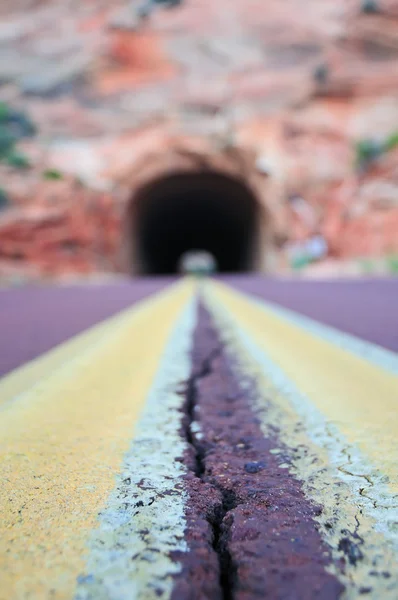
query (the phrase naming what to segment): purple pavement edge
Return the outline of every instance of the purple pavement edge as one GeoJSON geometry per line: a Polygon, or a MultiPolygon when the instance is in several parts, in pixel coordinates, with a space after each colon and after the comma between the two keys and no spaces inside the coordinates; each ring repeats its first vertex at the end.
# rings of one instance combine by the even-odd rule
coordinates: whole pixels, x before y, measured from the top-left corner
{"type": "Polygon", "coordinates": [[[222,276],[222,281],[241,291],[300,313],[324,324],[328,325],[398,353],[398,278],[345,280],[313,280],[273,279],[255,275],[222,276]]]}
{"type": "Polygon", "coordinates": [[[0,289],[0,377],[21,365],[33,359],[75,335],[171,284],[176,279],[168,278],[140,279],[129,282],[95,285],[80,285],[53,287],[29,287],[0,289]]]}

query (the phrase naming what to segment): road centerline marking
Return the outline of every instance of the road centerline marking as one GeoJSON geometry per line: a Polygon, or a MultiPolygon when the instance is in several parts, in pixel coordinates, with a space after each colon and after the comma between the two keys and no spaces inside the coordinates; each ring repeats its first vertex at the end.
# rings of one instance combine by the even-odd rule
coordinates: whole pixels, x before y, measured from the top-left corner
{"type": "Polygon", "coordinates": [[[2,411],[0,423],[0,471],[3,484],[0,493],[2,519],[0,525],[0,568],[2,575],[0,598],[48,597],[56,587],[56,598],[72,598],[76,575],[83,571],[86,540],[96,523],[97,516],[114,486],[114,476],[119,470],[124,454],[128,448],[138,419],[167,341],[176,319],[192,296],[194,287],[190,281],[161,292],[152,302],[144,303],[139,310],[135,307],[120,327],[111,328],[98,344],[94,344],[80,357],[69,356],[70,360],[58,370],[51,372],[51,357],[48,376],[24,393],[23,401],[12,402],[2,411]]]}

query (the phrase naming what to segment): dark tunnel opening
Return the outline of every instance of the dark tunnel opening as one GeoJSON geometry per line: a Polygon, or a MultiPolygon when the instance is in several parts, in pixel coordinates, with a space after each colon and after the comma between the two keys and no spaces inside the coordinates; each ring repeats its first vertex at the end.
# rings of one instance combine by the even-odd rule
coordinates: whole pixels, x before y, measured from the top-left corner
{"type": "Polygon", "coordinates": [[[179,260],[184,253],[191,250],[201,250],[211,253],[215,259],[219,272],[241,272],[254,270],[258,243],[259,227],[259,204],[254,194],[245,183],[234,177],[211,172],[177,173],[157,179],[139,189],[132,201],[129,226],[136,268],[139,274],[148,275],[172,274],[177,272],[179,260]]]}

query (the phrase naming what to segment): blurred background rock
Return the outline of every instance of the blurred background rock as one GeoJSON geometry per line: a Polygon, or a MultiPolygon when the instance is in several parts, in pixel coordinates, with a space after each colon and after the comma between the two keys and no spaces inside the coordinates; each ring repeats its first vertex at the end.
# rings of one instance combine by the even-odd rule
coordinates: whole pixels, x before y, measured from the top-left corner
{"type": "Polygon", "coordinates": [[[252,168],[264,175],[265,203],[273,222],[272,272],[283,275],[294,272],[310,276],[386,274],[398,272],[398,0],[127,0],[3,0],[0,5],[0,279],[7,282],[119,273],[125,270],[121,256],[124,217],[135,188],[134,171],[140,160],[155,161],[175,143],[198,150],[205,139],[206,153],[215,155],[229,146],[239,152],[252,152],[252,168]]]}

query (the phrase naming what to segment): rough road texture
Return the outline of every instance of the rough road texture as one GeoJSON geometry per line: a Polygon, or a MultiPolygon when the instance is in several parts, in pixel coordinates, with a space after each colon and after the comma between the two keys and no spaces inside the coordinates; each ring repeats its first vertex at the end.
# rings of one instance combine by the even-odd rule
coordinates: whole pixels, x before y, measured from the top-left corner
{"type": "Polygon", "coordinates": [[[60,287],[43,287],[13,288],[0,290],[0,376],[35,358],[71,337],[109,317],[168,285],[172,280],[167,278],[135,280],[133,283],[60,287]]]}
{"type": "Polygon", "coordinates": [[[331,561],[330,555],[318,532],[315,518],[321,509],[308,501],[305,497],[300,483],[286,469],[289,459],[278,438],[278,433],[265,439],[256,416],[251,406],[250,397],[257,392],[247,381],[240,385],[207,312],[201,307],[194,339],[193,356],[194,369],[186,390],[186,412],[183,433],[193,449],[194,457],[188,454],[185,458],[193,473],[186,479],[189,492],[187,540],[191,551],[178,557],[183,562],[183,571],[176,581],[173,598],[179,600],[204,598],[249,600],[255,598],[285,599],[338,598],[343,590],[339,581],[326,570],[331,561]]]}
{"type": "Polygon", "coordinates": [[[243,292],[251,294],[264,300],[276,303],[328,325],[393,351],[398,351],[398,328],[391,325],[396,321],[398,290],[398,279],[381,279],[318,281],[282,280],[275,280],[262,277],[245,275],[228,277],[223,278],[224,281],[243,292]]]}

